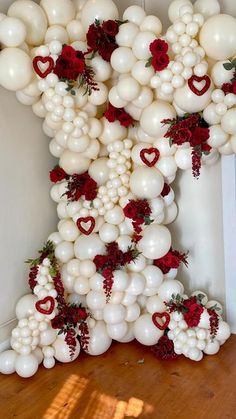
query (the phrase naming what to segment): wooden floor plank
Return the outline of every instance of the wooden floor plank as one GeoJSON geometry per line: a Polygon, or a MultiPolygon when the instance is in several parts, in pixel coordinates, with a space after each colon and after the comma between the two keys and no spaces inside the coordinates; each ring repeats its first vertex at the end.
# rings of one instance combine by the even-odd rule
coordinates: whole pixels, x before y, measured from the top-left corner
{"type": "Polygon", "coordinates": [[[236,419],[236,336],[232,336],[217,355],[205,357],[200,363],[195,363],[185,358],[181,357],[173,361],[160,361],[155,358],[150,349],[135,342],[128,344],[114,343],[107,353],[99,357],[92,357],[82,354],[73,364],[58,364],[53,370],[45,370],[42,366],[36,375],[30,379],[22,379],[15,374],[10,376],[0,376],[0,419],[18,418],[23,419],[121,419],[125,418],[156,419],[236,419]]]}

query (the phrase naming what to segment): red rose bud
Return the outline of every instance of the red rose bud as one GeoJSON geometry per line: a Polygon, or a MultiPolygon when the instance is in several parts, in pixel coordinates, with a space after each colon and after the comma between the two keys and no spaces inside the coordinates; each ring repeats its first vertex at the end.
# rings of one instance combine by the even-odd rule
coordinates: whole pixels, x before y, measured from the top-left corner
{"type": "Polygon", "coordinates": [[[61,181],[65,179],[67,176],[66,172],[61,168],[59,166],[50,171],[50,178],[51,182],[56,183],[61,181]]]}
{"type": "Polygon", "coordinates": [[[169,56],[167,54],[163,53],[160,54],[152,57],[151,63],[155,71],[161,71],[167,67],[169,63],[169,56]]]}
{"type": "Polygon", "coordinates": [[[103,21],[102,27],[103,31],[108,35],[114,37],[118,34],[119,30],[119,27],[117,22],[113,20],[103,21]]]}
{"type": "Polygon", "coordinates": [[[154,57],[155,56],[163,53],[167,53],[168,49],[168,43],[163,40],[159,39],[156,39],[151,43],[149,47],[150,51],[154,57]]]}

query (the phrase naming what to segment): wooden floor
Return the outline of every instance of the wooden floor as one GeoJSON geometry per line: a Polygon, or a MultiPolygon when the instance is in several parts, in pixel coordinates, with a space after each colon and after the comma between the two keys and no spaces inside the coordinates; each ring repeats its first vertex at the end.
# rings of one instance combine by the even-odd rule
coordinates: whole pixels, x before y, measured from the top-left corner
{"type": "Polygon", "coordinates": [[[42,366],[34,378],[28,379],[19,378],[16,374],[9,376],[0,376],[0,419],[12,418],[27,419],[114,419],[133,418],[164,419],[236,419],[236,336],[233,336],[222,348],[218,355],[205,357],[200,363],[194,363],[182,357],[174,361],[160,361],[155,358],[149,348],[142,346],[135,342],[128,344],[122,344],[114,343],[111,349],[101,357],[90,357],[83,354],[72,364],[58,364],[53,370],[45,370],[42,366]]]}

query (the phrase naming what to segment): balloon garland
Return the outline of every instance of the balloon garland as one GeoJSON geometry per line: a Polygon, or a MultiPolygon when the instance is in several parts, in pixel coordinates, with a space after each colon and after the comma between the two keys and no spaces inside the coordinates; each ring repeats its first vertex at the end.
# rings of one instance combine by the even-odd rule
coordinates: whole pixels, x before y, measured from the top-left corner
{"type": "Polygon", "coordinates": [[[189,0],[174,0],[169,7],[169,17],[172,23],[164,35],[159,17],[148,16],[140,6],[127,7],[120,21],[116,7],[112,0],[41,0],[40,6],[30,0],[16,0],[9,8],[7,16],[0,14],[0,84],[5,88],[15,92],[19,102],[32,107],[34,113],[44,120],[43,127],[45,134],[51,138],[49,147],[51,154],[59,159],[59,164],[50,173],[52,199],[57,203],[58,231],[50,235],[46,244],[35,260],[30,260],[29,286],[33,292],[19,299],[16,308],[17,326],[12,332],[11,349],[0,354],[0,371],[5,374],[16,372],[24,378],[35,374],[41,361],[45,368],[53,368],[56,360],[69,363],[78,357],[81,349],[94,356],[108,351],[113,339],[123,343],[136,339],[144,345],[151,346],[155,354],[162,359],[172,359],[182,354],[194,361],[200,361],[204,354],[215,354],[230,335],[230,328],[222,317],[222,306],[217,301],[209,301],[204,292],[196,291],[189,297],[185,294],[183,285],[176,277],[181,262],[187,265],[187,255],[171,248],[171,234],[166,226],[174,221],[178,212],[171,186],[178,168],[183,170],[192,169],[193,175],[198,179],[202,164],[212,165],[220,154],[236,153],[236,19],[221,13],[217,0],[205,1],[197,0],[193,6],[189,0]]]}

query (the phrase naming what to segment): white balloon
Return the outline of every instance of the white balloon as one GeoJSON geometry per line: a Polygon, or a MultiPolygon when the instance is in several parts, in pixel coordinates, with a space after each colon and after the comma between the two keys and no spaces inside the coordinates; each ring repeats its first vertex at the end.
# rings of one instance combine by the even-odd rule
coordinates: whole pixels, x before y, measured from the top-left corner
{"type": "MultiPolygon", "coordinates": [[[[65,171],[65,172],[71,175],[75,173],[81,174],[87,171],[89,167],[90,163],[90,159],[82,156],[82,154],[74,152],[67,150],[65,150],[62,154],[60,158],[60,163],[59,161],[60,167],[62,167],[65,171]]],[[[1,56],[0,58],[0,63],[1,61],[1,56]]]]}
{"type": "Polygon", "coordinates": [[[126,290],[127,293],[131,295],[141,295],[144,290],[146,281],[145,280],[145,276],[140,273],[133,272],[135,273],[129,273],[130,281],[128,287],[126,290]]]}
{"type": "Polygon", "coordinates": [[[93,233],[88,236],[84,236],[84,235],[80,236],[76,241],[74,245],[75,255],[78,259],[82,260],[93,259],[96,255],[100,254],[104,254],[105,250],[105,247],[103,242],[102,242],[97,234],[93,233]]]}
{"type": "Polygon", "coordinates": [[[118,19],[119,15],[118,10],[116,6],[112,0],[88,0],[82,9],[81,14],[81,21],[86,31],[87,31],[89,25],[93,24],[96,19],[99,20],[103,21],[110,20],[114,20],[118,19]]]}
{"type": "Polygon", "coordinates": [[[50,43],[52,41],[56,40],[62,43],[63,44],[67,44],[69,41],[68,33],[64,27],[59,25],[53,25],[48,28],[46,33],[45,36],[45,41],[46,43],[50,43]]]}
{"type": "Polygon", "coordinates": [[[151,199],[155,198],[161,193],[164,186],[164,180],[160,172],[154,167],[150,168],[146,167],[138,167],[132,172],[130,179],[130,186],[131,192],[139,198],[151,199]]]}
{"type": "Polygon", "coordinates": [[[150,288],[159,288],[163,281],[163,274],[161,270],[157,267],[153,265],[148,265],[150,266],[146,266],[142,273],[144,276],[146,280],[146,286],[150,288]]]}
{"type": "Polygon", "coordinates": [[[133,261],[132,261],[128,264],[127,265],[127,269],[132,272],[142,272],[146,266],[147,262],[146,258],[141,254],[133,261]]]}
{"type": "Polygon", "coordinates": [[[157,36],[159,36],[161,34],[162,30],[162,24],[159,18],[153,15],[148,15],[150,16],[146,16],[144,20],[142,22],[140,28],[141,31],[148,31],[153,33],[157,36]]]}
{"type": "Polygon", "coordinates": [[[40,5],[46,14],[48,19],[49,25],[60,25],[65,26],[75,18],[75,8],[73,2],[70,0],[60,0],[60,3],[56,0],[41,0],[40,5]]]}
{"type": "Polygon", "coordinates": [[[30,45],[36,46],[42,44],[44,39],[45,34],[47,29],[47,19],[45,14],[42,8],[37,4],[33,1],[29,0],[18,0],[13,2],[8,10],[8,16],[20,19],[25,25],[27,32],[26,38],[26,42],[30,45]]]}
{"type": "Polygon", "coordinates": [[[125,291],[128,285],[129,281],[129,276],[125,271],[121,270],[115,270],[113,274],[113,285],[112,290],[115,291],[125,291]]]}
{"type": "Polygon", "coordinates": [[[115,324],[108,324],[107,327],[107,331],[108,335],[110,338],[115,340],[124,338],[128,331],[128,325],[126,321],[123,321],[123,322],[115,324]]]}
{"type": "Polygon", "coordinates": [[[158,295],[161,300],[165,302],[167,302],[171,299],[173,294],[175,295],[180,294],[180,295],[184,293],[184,288],[182,284],[179,281],[171,279],[165,279],[164,281],[158,290],[158,295]]]}
{"type": "Polygon", "coordinates": [[[227,133],[232,135],[236,134],[236,120],[235,122],[236,114],[236,108],[232,108],[228,110],[222,118],[221,123],[221,128],[227,133]]]}
{"type": "Polygon", "coordinates": [[[163,301],[158,297],[160,296],[155,295],[148,298],[146,304],[147,311],[151,314],[155,313],[156,312],[163,312],[166,310],[166,306],[163,301]]]}
{"type": "Polygon", "coordinates": [[[96,356],[100,355],[107,351],[111,345],[112,341],[112,339],[108,336],[106,326],[104,322],[102,321],[98,321],[95,326],[89,331],[89,341],[88,350],[86,350],[87,353],[91,355],[96,356]]]}
{"type": "Polygon", "coordinates": [[[57,336],[57,331],[54,329],[50,328],[50,329],[45,330],[40,333],[40,345],[43,346],[48,346],[52,344],[56,340],[57,336]]]}
{"type": "Polygon", "coordinates": [[[0,84],[5,88],[12,91],[20,90],[25,88],[30,82],[33,74],[32,69],[32,65],[30,57],[23,51],[18,48],[4,48],[0,53],[0,84]]]}
{"type": "Polygon", "coordinates": [[[165,102],[161,101],[155,101],[144,110],[143,110],[140,121],[141,128],[149,135],[155,137],[161,137],[167,132],[167,127],[163,125],[162,120],[169,118],[171,119],[176,117],[176,113],[173,107],[169,104],[165,102]]]}
{"type": "Polygon", "coordinates": [[[11,374],[15,372],[15,366],[17,354],[16,353],[14,350],[8,350],[1,353],[0,354],[0,373],[5,374],[11,374]]]}
{"type": "Polygon", "coordinates": [[[90,166],[88,171],[90,176],[97,182],[98,186],[100,186],[104,184],[108,181],[109,177],[110,170],[107,164],[108,160],[108,158],[102,157],[92,162],[90,166]]]}
{"type": "Polygon", "coordinates": [[[31,316],[35,313],[36,309],[35,308],[35,304],[37,300],[37,299],[34,295],[30,294],[27,294],[19,299],[16,305],[16,306],[15,310],[17,319],[21,319],[30,317],[31,316]]]}
{"type": "Polygon", "coordinates": [[[112,209],[107,211],[104,217],[105,221],[110,224],[114,225],[118,225],[123,222],[124,218],[123,210],[117,205],[112,209]]]}
{"type": "Polygon", "coordinates": [[[108,90],[107,86],[103,83],[98,81],[96,88],[99,90],[92,90],[90,95],[88,96],[88,100],[91,104],[96,106],[100,106],[106,102],[108,97],[108,90]]]}
{"type": "Polygon", "coordinates": [[[207,142],[212,147],[217,148],[225,144],[227,141],[229,137],[229,135],[222,129],[220,125],[214,125],[209,128],[210,132],[210,136],[207,142]]]}
{"type": "Polygon", "coordinates": [[[116,42],[119,46],[124,47],[128,47],[132,48],[132,43],[133,45],[134,40],[137,35],[139,31],[139,30],[137,25],[131,22],[127,22],[127,23],[122,24],[119,29],[119,33],[116,36],[116,42]]]}
{"type": "Polygon", "coordinates": [[[71,242],[63,241],[57,245],[55,249],[55,255],[57,259],[59,259],[60,262],[65,263],[70,262],[68,261],[74,257],[74,248],[72,243],[71,242]]]}
{"type": "Polygon", "coordinates": [[[115,324],[120,323],[124,321],[126,316],[126,308],[121,304],[115,304],[107,303],[104,308],[104,309],[103,313],[104,321],[109,324],[115,324]]]}
{"type": "Polygon", "coordinates": [[[86,36],[83,26],[81,21],[75,20],[71,20],[67,25],[66,29],[69,36],[70,41],[72,42],[81,40],[85,40],[86,36]]]}
{"type": "Polygon", "coordinates": [[[106,145],[110,143],[114,142],[118,140],[124,140],[127,136],[127,129],[121,125],[118,121],[111,123],[105,118],[102,118],[101,121],[103,125],[103,130],[101,135],[99,139],[101,143],[106,145]]]}
{"type": "Polygon", "coordinates": [[[95,56],[91,61],[91,65],[95,73],[94,79],[99,82],[103,82],[107,80],[111,77],[112,71],[111,64],[103,60],[100,56],[95,56]]]}
{"type": "Polygon", "coordinates": [[[222,340],[227,340],[230,336],[231,333],[229,325],[225,322],[220,320],[218,328],[216,335],[216,339],[221,341],[222,340]]]}
{"type": "Polygon", "coordinates": [[[190,1],[188,0],[173,0],[170,5],[168,10],[168,14],[169,18],[172,23],[176,20],[180,18],[180,10],[182,6],[189,5],[192,7],[192,5],[190,1]]]}
{"type": "Polygon", "coordinates": [[[79,356],[80,350],[80,345],[77,339],[76,341],[76,345],[75,350],[71,356],[71,354],[69,346],[67,344],[64,339],[64,334],[62,339],[61,337],[60,337],[56,339],[56,340],[52,345],[55,350],[55,355],[54,355],[57,360],[64,363],[68,363],[73,361],[79,356]]]}
{"type": "Polygon", "coordinates": [[[142,344],[147,346],[151,346],[156,344],[160,338],[164,333],[165,332],[160,330],[153,324],[152,317],[150,314],[143,314],[135,321],[134,326],[134,335],[137,340],[142,344]]]}
{"type": "Polygon", "coordinates": [[[212,341],[208,341],[208,342],[204,350],[204,354],[205,353],[209,355],[213,355],[217,353],[218,353],[219,349],[220,349],[220,345],[218,341],[216,339],[212,341]]]}
{"type": "Polygon", "coordinates": [[[143,8],[139,6],[135,5],[133,5],[129,7],[124,11],[123,18],[124,21],[128,20],[128,21],[132,22],[137,25],[140,26],[146,16],[146,14],[143,8]]]}
{"type": "Polygon", "coordinates": [[[228,83],[233,77],[234,72],[234,68],[230,70],[226,70],[223,65],[230,62],[229,60],[222,60],[224,61],[219,61],[213,65],[211,72],[211,76],[214,83],[217,87],[221,87],[224,83],[228,83]]]}
{"type": "Polygon", "coordinates": [[[188,84],[184,84],[186,85],[182,87],[175,90],[174,96],[174,100],[175,104],[185,112],[191,113],[203,111],[202,110],[209,104],[211,100],[211,94],[213,86],[211,84],[211,86],[203,95],[199,96],[198,96],[189,88],[188,84]]]}
{"type": "Polygon", "coordinates": [[[104,309],[104,308],[106,304],[106,298],[104,292],[100,292],[92,290],[92,291],[89,292],[86,297],[86,302],[88,306],[91,310],[99,310],[104,309]]]}
{"type": "Polygon", "coordinates": [[[183,149],[178,149],[175,155],[175,160],[177,165],[180,169],[185,170],[190,169],[192,166],[192,150],[189,146],[189,148],[183,149]]]}
{"type": "Polygon", "coordinates": [[[132,77],[125,77],[121,79],[120,79],[117,85],[117,92],[121,99],[129,102],[134,100],[139,96],[141,89],[141,87],[137,81],[132,77]]]}
{"type": "Polygon", "coordinates": [[[152,66],[148,67],[146,67],[147,60],[138,60],[134,65],[132,68],[131,73],[134,79],[136,79],[139,83],[140,84],[144,86],[149,84],[151,80],[151,79],[154,75],[155,74],[154,69],[152,66]]]}
{"type": "Polygon", "coordinates": [[[74,242],[78,237],[79,235],[79,231],[77,227],[73,221],[71,220],[64,220],[63,223],[61,223],[59,230],[59,232],[63,240],[70,242],[74,242]]]}
{"type": "Polygon", "coordinates": [[[21,20],[15,18],[9,17],[4,18],[0,23],[0,39],[3,44],[8,47],[17,47],[21,45],[25,40],[26,36],[26,28],[24,24],[21,20]]]}
{"type": "Polygon", "coordinates": [[[139,32],[139,33],[136,37],[134,42],[132,48],[133,53],[137,59],[142,60],[148,60],[151,55],[149,48],[150,44],[156,39],[156,35],[152,32],[147,31],[143,32],[139,32]]]}
{"type": "Polygon", "coordinates": [[[30,355],[18,355],[16,358],[15,365],[15,369],[18,375],[24,378],[28,378],[32,376],[37,372],[38,368],[38,363],[37,358],[32,354],[28,354],[30,355]]]}
{"type": "Polygon", "coordinates": [[[79,294],[82,295],[87,295],[90,290],[89,280],[85,277],[81,276],[77,278],[76,277],[74,284],[74,291],[79,294]]]}
{"type": "Polygon", "coordinates": [[[158,224],[153,224],[146,227],[143,233],[143,237],[138,244],[138,249],[143,255],[149,259],[157,259],[162,257],[169,251],[171,244],[171,236],[169,231],[166,227],[157,225],[158,224]]]}
{"type": "Polygon", "coordinates": [[[121,339],[116,339],[120,342],[123,343],[127,343],[133,341],[135,339],[133,331],[133,324],[135,323],[128,323],[128,330],[125,336],[121,339]]]}
{"type": "Polygon", "coordinates": [[[223,14],[219,14],[209,18],[204,24],[200,32],[200,44],[205,51],[208,57],[217,60],[222,60],[227,59],[233,57],[236,53],[236,19],[229,15],[223,14]]]}
{"type": "Polygon", "coordinates": [[[137,298],[137,296],[135,295],[130,294],[126,292],[122,301],[122,303],[124,306],[128,306],[136,302],[137,298]]]}
{"type": "Polygon", "coordinates": [[[125,322],[133,322],[137,320],[140,315],[140,311],[141,312],[139,304],[135,303],[128,306],[127,307],[127,311],[125,320],[127,321],[125,322]]]}
{"type": "Polygon", "coordinates": [[[98,273],[96,273],[89,279],[90,288],[95,291],[103,291],[103,283],[104,279],[103,276],[98,273]]]}
{"type": "Polygon", "coordinates": [[[136,59],[130,48],[123,46],[120,47],[115,49],[111,56],[111,65],[113,69],[119,73],[129,73],[134,65],[136,61],[136,59]]]}

